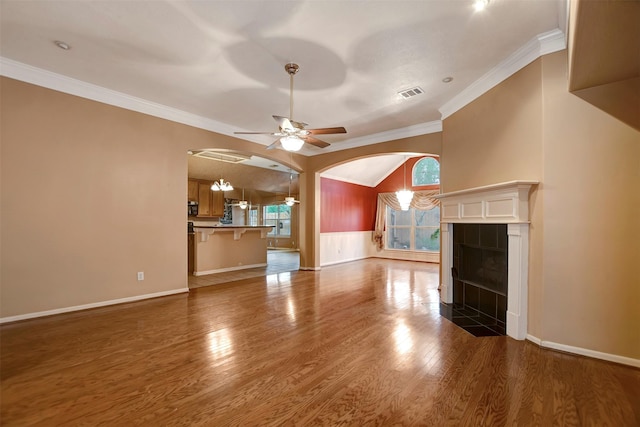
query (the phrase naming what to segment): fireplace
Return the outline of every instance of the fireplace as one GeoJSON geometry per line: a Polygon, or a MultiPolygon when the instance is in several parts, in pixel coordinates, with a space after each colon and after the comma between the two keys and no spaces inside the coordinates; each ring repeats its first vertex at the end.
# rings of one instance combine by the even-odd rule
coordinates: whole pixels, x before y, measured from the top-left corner
{"type": "Polygon", "coordinates": [[[469,322],[480,320],[491,327],[489,332],[479,335],[506,334],[516,339],[525,339],[527,332],[527,308],[529,241],[529,194],[536,181],[513,181],[437,195],[441,202],[441,232],[442,268],[441,299],[444,315],[450,319],[454,309],[468,317],[469,322]]]}
{"type": "Polygon", "coordinates": [[[443,307],[448,318],[471,333],[478,336],[495,335],[504,335],[506,331],[507,283],[508,273],[507,250],[507,224],[475,224],[453,223],[453,265],[452,269],[453,291],[453,307],[443,307]]]}

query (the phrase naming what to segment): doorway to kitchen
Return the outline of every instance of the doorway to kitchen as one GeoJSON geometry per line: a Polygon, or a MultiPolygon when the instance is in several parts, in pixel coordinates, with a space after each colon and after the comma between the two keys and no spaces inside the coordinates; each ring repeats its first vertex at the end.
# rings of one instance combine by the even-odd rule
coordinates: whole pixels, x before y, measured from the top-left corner
{"type": "Polygon", "coordinates": [[[241,270],[217,273],[201,276],[188,275],[188,286],[191,289],[236,281],[244,279],[265,276],[298,270],[300,265],[300,255],[299,251],[277,250],[268,250],[267,255],[267,266],[241,270]]]}

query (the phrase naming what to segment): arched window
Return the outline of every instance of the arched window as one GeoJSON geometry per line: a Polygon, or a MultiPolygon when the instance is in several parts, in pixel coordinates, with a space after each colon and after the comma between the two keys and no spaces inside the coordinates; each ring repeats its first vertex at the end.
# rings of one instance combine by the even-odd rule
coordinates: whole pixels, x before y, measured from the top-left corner
{"type": "Polygon", "coordinates": [[[414,164],[412,175],[412,186],[439,185],[440,181],[440,174],[439,163],[434,157],[424,157],[414,164]]]}

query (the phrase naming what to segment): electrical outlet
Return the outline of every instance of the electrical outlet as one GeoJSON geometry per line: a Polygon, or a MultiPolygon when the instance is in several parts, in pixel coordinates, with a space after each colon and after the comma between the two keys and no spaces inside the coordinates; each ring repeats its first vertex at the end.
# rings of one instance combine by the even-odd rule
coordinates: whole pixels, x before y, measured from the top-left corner
{"type": "Polygon", "coordinates": [[[137,275],[137,280],[139,281],[143,281],[144,279],[144,272],[138,272],[137,275]]]}

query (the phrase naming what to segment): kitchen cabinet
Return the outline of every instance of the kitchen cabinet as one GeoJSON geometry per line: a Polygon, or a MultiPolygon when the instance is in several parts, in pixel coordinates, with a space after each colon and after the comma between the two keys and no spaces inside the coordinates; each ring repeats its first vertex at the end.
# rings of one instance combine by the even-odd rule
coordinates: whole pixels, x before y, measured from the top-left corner
{"type": "Polygon", "coordinates": [[[211,191],[212,182],[206,182],[198,182],[198,217],[222,217],[224,214],[224,197],[223,192],[217,192],[211,191]]]}
{"type": "Polygon", "coordinates": [[[193,201],[197,202],[199,194],[198,193],[198,181],[189,179],[191,180],[188,180],[188,201],[193,201]]]}
{"type": "Polygon", "coordinates": [[[223,192],[215,192],[211,191],[211,206],[212,216],[221,217],[224,215],[224,196],[223,192]]]}

